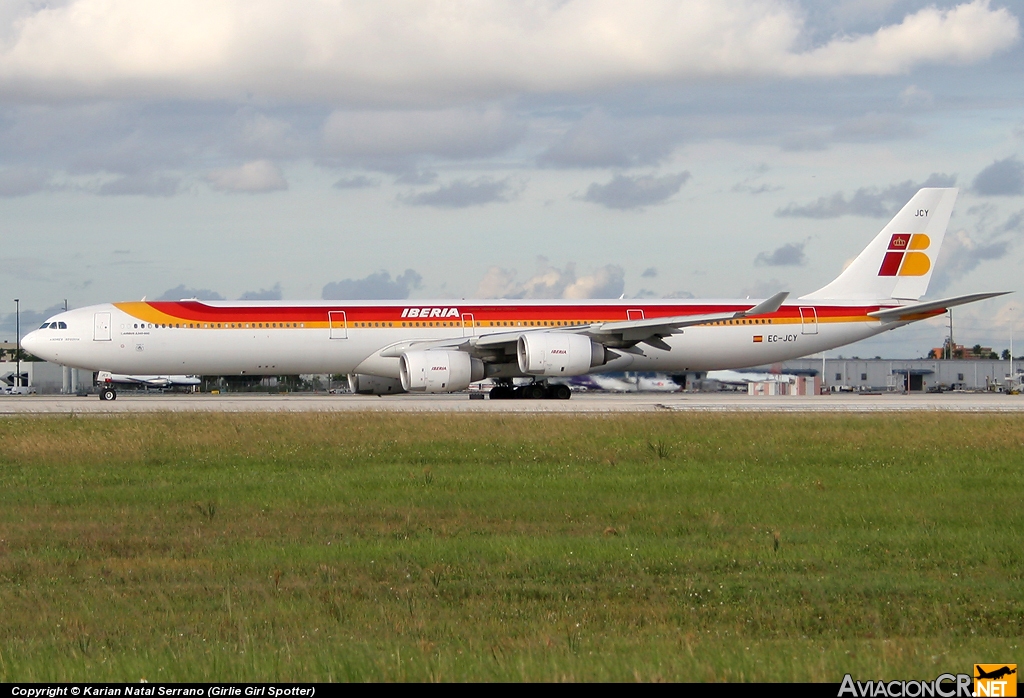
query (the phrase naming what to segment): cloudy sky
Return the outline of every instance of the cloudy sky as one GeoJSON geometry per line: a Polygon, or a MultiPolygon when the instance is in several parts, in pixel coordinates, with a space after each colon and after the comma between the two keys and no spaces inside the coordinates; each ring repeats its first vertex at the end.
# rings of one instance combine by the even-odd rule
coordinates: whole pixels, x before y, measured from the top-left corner
{"type": "MultiPolygon", "coordinates": [[[[782,289],[804,294],[830,281],[921,185],[956,186],[962,191],[929,296],[1021,288],[1024,271],[1024,5],[1017,0],[653,0],[334,1],[223,0],[4,0],[0,7],[0,284],[9,300],[19,296],[27,326],[55,307],[140,298],[435,298],[764,297],[782,289]]],[[[1017,294],[956,312],[957,341],[1005,347],[1013,325],[1024,355],[1024,296],[1017,294]]],[[[836,353],[916,357],[942,342],[941,318],[836,353]]],[[[13,338],[13,302],[0,299],[0,339],[13,338]]]]}

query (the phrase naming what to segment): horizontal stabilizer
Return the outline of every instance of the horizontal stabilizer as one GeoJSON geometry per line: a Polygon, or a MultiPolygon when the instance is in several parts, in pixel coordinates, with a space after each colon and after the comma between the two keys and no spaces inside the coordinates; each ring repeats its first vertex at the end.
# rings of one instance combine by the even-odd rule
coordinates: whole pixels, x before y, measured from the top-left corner
{"type": "Polygon", "coordinates": [[[869,316],[877,318],[885,322],[897,322],[910,319],[917,319],[912,316],[937,310],[945,310],[949,308],[1003,295],[1011,292],[994,292],[973,294],[880,310],[868,313],[869,316]]]}

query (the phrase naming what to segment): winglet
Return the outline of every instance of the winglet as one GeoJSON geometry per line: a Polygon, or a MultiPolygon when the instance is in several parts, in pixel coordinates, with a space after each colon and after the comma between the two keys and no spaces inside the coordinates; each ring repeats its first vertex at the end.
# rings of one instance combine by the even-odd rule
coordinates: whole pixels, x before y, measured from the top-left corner
{"type": "Polygon", "coordinates": [[[790,292],[786,291],[782,291],[748,310],[736,313],[734,317],[738,318],[768,314],[776,312],[782,305],[787,298],[790,292]]]}

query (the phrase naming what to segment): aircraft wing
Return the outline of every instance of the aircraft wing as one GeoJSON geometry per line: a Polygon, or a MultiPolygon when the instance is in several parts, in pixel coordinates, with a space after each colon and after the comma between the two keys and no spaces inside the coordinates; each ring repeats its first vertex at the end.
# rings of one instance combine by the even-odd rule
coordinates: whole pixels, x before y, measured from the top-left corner
{"type": "Polygon", "coordinates": [[[389,346],[383,349],[379,353],[380,356],[388,358],[397,358],[407,351],[414,349],[419,351],[435,349],[443,349],[468,350],[472,337],[461,337],[439,340],[411,340],[398,343],[389,346]]]}
{"type": "Polygon", "coordinates": [[[745,311],[726,313],[666,317],[610,322],[587,326],[583,331],[594,339],[611,347],[628,349],[641,342],[665,350],[670,350],[669,345],[663,341],[664,337],[677,333],[686,327],[693,326],[719,321],[736,319],[773,313],[777,311],[790,293],[783,291],[745,311]]]}
{"type": "Polygon", "coordinates": [[[790,293],[783,291],[745,311],[709,314],[676,316],[610,322],[564,327],[533,327],[476,336],[438,340],[409,341],[393,345],[381,351],[380,355],[386,357],[399,357],[407,350],[453,349],[462,350],[483,357],[502,355],[514,355],[519,337],[524,333],[541,332],[562,332],[584,334],[609,347],[630,353],[643,353],[634,346],[640,342],[665,350],[671,349],[662,339],[678,332],[686,327],[704,324],[711,322],[736,319],[773,313],[779,309],[790,293]]]}
{"type": "Polygon", "coordinates": [[[870,312],[869,316],[877,318],[883,322],[896,322],[920,319],[919,315],[939,310],[944,311],[949,308],[1003,295],[1011,292],[994,292],[967,295],[891,308],[870,312]]]}
{"type": "MultiPolygon", "coordinates": [[[[670,348],[662,338],[677,333],[683,328],[718,321],[750,317],[776,312],[788,296],[790,292],[781,292],[747,310],[738,312],[676,316],[608,322],[560,328],[531,328],[527,331],[567,332],[584,334],[612,348],[624,350],[629,353],[640,352],[633,347],[642,342],[666,350],[670,348]]],[[[514,344],[523,331],[506,332],[474,338],[473,346],[483,347],[514,344]]]]}
{"type": "MultiPolygon", "coordinates": [[[[484,360],[501,360],[500,357],[506,354],[515,356],[518,339],[522,334],[530,332],[541,332],[562,331],[564,328],[543,327],[521,328],[512,332],[503,330],[497,333],[466,337],[461,337],[438,340],[412,340],[398,343],[385,348],[379,352],[380,357],[397,358],[407,351],[414,349],[420,351],[439,349],[465,351],[484,360]]],[[[585,326],[570,328],[578,331],[585,326]]]]}

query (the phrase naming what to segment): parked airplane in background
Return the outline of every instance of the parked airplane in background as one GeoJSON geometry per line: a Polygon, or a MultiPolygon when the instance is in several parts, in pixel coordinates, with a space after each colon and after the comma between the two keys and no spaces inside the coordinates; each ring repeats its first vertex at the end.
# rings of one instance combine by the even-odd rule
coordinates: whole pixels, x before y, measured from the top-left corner
{"type": "Polygon", "coordinates": [[[630,372],[628,373],[604,374],[598,373],[574,377],[566,379],[554,379],[577,389],[616,392],[679,392],[683,387],[666,375],[654,373],[647,374],[630,372]]]}
{"type": "MultiPolygon", "coordinates": [[[[115,374],[105,371],[99,371],[95,380],[101,387],[101,395],[103,390],[114,390],[116,385],[129,385],[137,387],[150,388],[191,387],[201,385],[201,379],[196,375],[135,375],[115,374]]],[[[105,399],[114,399],[112,396],[105,399]]]]}
{"type": "MultiPolygon", "coordinates": [[[[549,378],[624,371],[680,373],[765,365],[838,347],[920,320],[943,314],[949,308],[1002,294],[982,293],[919,303],[925,294],[954,204],[957,189],[921,189],[835,280],[814,292],[787,303],[788,291],[765,300],[423,301],[202,302],[198,300],[131,302],[98,305],[59,313],[23,339],[24,349],[45,360],[79,368],[128,374],[275,375],[309,373],[347,373],[370,392],[454,392],[486,377],[499,381],[490,397],[568,397],[570,392],[547,384],[549,378]],[[533,377],[531,385],[512,387],[514,377],[533,377]]],[[[103,400],[117,397],[113,390],[102,393],[103,400]]]]}

